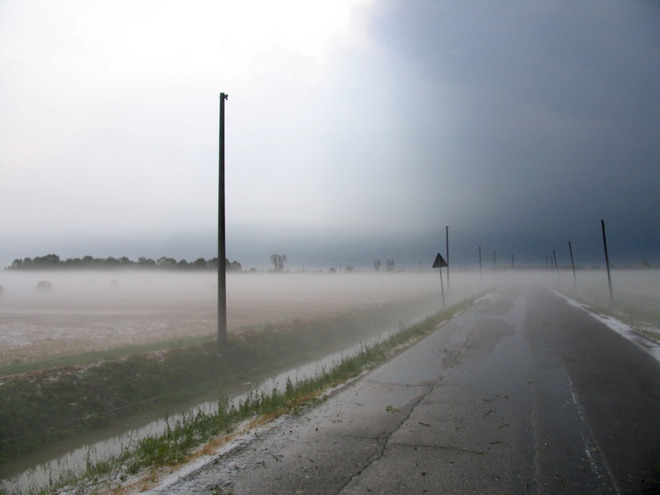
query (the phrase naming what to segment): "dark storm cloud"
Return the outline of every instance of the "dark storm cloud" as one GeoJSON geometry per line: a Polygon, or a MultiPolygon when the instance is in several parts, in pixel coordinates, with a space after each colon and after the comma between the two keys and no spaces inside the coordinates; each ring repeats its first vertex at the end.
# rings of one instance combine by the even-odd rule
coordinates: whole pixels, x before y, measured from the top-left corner
{"type": "MultiPolygon", "coordinates": [[[[634,216],[657,203],[660,114],[657,81],[660,75],[658,7],[649,3],[585,2],[578,4],[554,2],[387,2],[373,28],[391,56],[392,69],[412,74],[426,81],[440,96],[427,89],[427,114],[410,115],[410,123],[423,135],[425,125],[433,125],[432,113],[449,114],[451,126],[418,143],[437,159],[410,163],[411,170],[436,183],[438,194],[455,185],[469,201],[455,203],[470,215],[448,211],[443,218],[472,239],[508,250],[536,251],[539,258],[556,243],[564,244],[571,236],[589,240],[603,216],[619,226],[629,224],[634,216]]],[[[639,248],[640,255],[653,256],[658,239],[642,223],[628,246],[620,245],[629,257],[639,248]]],[[[644,220],[647,226],[657,225],[658,213],[652,211],[644,220]]]]}
{"type": "MultiPolygon", "coordinates": [[[[124,18],[115,4],[100,9],[92,4],[29,12],[17,0],[4,4],[2,67],[0,104],[13,124],[0,134],[0,235],[0,256],[23,257],[55,252],[63,256],[168,256],[178,258],[212,257],[216,248],[217,92],[227,90],[227,256],[249,266],[268,267],[270,253],[286,253],[292,266],[371,265],[374,259],[396,259],[400,266],[415,266],[444,248],[445,226],[449,225],[454,263],[475,264],[479,245],[484,257],[515,255],[519,263],[541,264],[553,248],[565,256],[569,239],[583,263],[601,263],[600,219],[606,219],[613,258],[623,262],[659,261],[660,68],[660,8],[656,2],[590,1],[465,1],[405,0],[325,2],[328,15],[300,14],[296,3],[282,5],[287,30],[252,22],[252,7],[229,1],[223,30],[210,21],[219,4],[199,0],[187,11],[159,5],[156,23],[124,18]],[[186,21],[175,43],[169,34],[182,14],[186,21]],[[34,82],[50,78],[47,89],[34,82]]],[[[150,17],[151,4],[145,1],[139,12],[150,17]]]]}

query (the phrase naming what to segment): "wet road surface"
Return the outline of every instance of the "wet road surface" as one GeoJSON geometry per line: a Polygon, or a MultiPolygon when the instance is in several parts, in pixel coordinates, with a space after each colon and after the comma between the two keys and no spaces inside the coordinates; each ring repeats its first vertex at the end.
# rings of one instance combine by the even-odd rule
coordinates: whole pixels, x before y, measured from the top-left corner
{"type": "Polygon", "coordinates": [[[646,352],[544,287],[504,288],[478,301],[473,308],[453,319],[427,338],[300,415],[278,419],[201,468],[151,493],[314,494],[488,493],[493,494],[587,494],[660,493],[660,364],[646,352]]]}

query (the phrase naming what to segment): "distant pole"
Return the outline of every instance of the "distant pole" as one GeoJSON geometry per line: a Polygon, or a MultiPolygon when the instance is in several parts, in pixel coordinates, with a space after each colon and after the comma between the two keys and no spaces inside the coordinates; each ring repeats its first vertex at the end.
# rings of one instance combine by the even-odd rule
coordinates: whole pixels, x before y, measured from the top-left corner
{"type": "Polygon", "coordinates": [[[556,256],[556,252],[554,248],[552,251],[552,258],[554,261],[555,268],[557,272],[557,274],[559,273],[558,266],[557,258],[556,256]]]}
{"type": "Polygon", "coordinates": [[[575,267],[574,263],[574,259],[571,241],[569,239],[568,243],[571,262],[572,270],[574,281],[574,285],[577,286],[576,279],[575,267]]]}
{"type": "Polygon", "coordinates": [[[495,270],[496,266],[496,251],[493,251],[493,267],[495,270]]]}
{"type": "Polygon", "coordinates": [[[220,96],[219,129],[219,169],[218,210],[218,297],[217,310],[218,314],[217,318],[218,322],[218,347],[227,342],[226,280],[226,257],[225,234],[225,114],[225,102],[228,98],[228,95],[222,92],[220,96]]]}
{"type": "Polygon", "coordinates": [[[479,257],[480,277],[481,279],[482,275],[482,254],[481,247],[480,245],[478,249],[479,257]]]}
{"type": "Polygon", "coordinates": [[[449,226],[446,226],[446,253],[447,273],[447,280],[448,292],[450,287],[449,276],[449,245],[448,234],[449,226]]]}
{"type": "Polygon", "coordinates": [[[610,270],[610,266],[607,247],[606,234],[604,220],[601,219],[602,233],[604,248],[608,280],[610,300],[610,303],[613,304],[613,294],[611,278],[610,270]]]}
{"type": "Polygon", "coordinates": [[[514,266],[514,254],[512,254],[511,257],[511,267],[513,270],[514,266]]]}
{"type": "Polygon", "coordinates": [[[439,271],[441,284],[442,300],[443,304],[443,309],[446,309],[445,296],[444,291],[444,287],[442,275],[442,267],[439,267],[439,271]]]}

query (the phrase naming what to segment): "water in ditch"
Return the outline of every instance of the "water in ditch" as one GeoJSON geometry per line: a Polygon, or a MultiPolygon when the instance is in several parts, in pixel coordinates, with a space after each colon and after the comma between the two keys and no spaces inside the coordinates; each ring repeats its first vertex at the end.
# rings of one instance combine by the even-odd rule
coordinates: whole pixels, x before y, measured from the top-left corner
{"type": "MultiPolygon", "coordinates": [[[[208,399],[191,404],[165,419],[165,410],[160,414],[154,413],[133,418],[111,428],[106,428],[88,433],[82,438],[72,439],[15,461],[8,462],[0,466],[0,488],[9,493],[24,493],[34,488],[47,486],[68,472],[77,473],[83,472],[87,465],[121,453],[124,449],[129,448],[142,438],[157,435],[165,431],[167,424],[171,424],[185,415],[193,414],[200,410],[212,412],[217,410],[217,397],[208,399]]],[[[295,384],[300,379],[316,376],[333,368],[343,359],[357,354],[367,346],[371,346],[393,334],[395,329],[323,358],[284,372],[257,384],[247,383],[222,392],[236,406],[247,399],[249,393],[270,393],[273,389],[284,390],[288,380],[295,384]]]]}

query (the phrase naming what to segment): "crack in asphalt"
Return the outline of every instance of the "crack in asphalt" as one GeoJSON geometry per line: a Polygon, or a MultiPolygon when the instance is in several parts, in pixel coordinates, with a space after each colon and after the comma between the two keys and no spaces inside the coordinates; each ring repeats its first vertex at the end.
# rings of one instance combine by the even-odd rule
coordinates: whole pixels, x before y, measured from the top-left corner
{"type": "Polygon", "coordinates": [[[375,455],[360,469],[349,478],[346,483],[343,484],[336,493],[338,495],[352,482],[364,473],[364,471],[374,463],[380,460],[384,455],[390,442],[392,435],[400,429],[409,419],[417,407],[434,389],[435,385],[427,385],[427,390],[420,395],[418,399],[411,404],[408,412],[396,426],[391,430],[387,436],[380,436],[375,440],[380,441],[384,439],[379,452],[375,455]]]}

